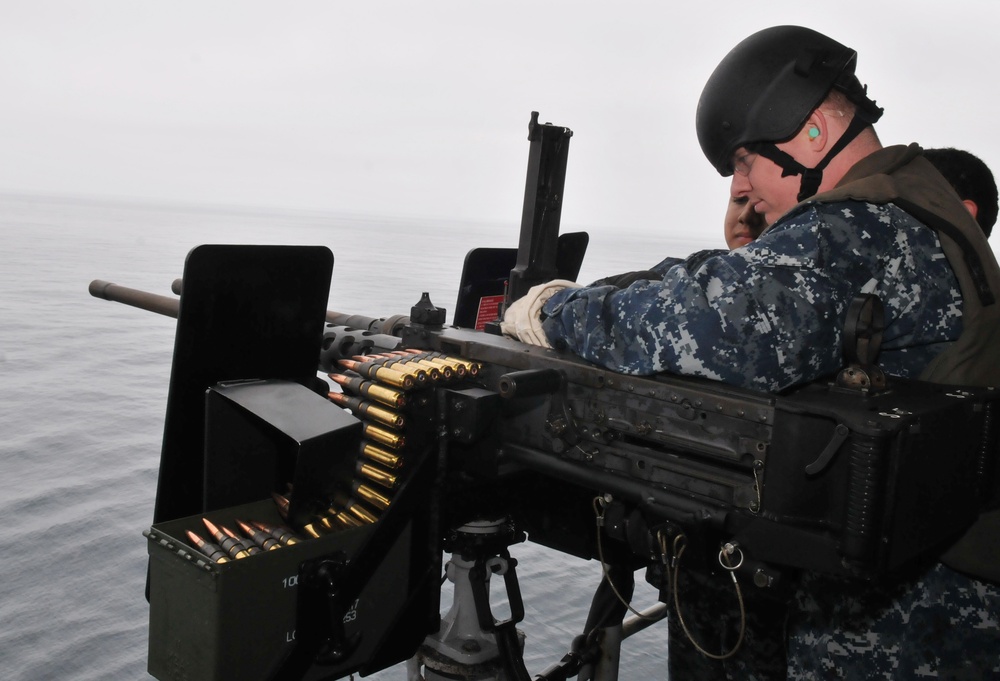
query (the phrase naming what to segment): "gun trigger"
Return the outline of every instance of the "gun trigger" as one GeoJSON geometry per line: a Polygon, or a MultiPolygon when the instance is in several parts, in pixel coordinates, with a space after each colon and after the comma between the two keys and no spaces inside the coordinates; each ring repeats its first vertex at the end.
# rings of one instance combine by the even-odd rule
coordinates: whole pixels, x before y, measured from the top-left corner
{"type": "Polygon", "coordinates": [[[819,455],[816,460],[806,466],[805,471],[807,475],[815,475],[823,471],[829,464],[841,446],[849,436],[849,429],[844,424],[838,424],[830,441],[819,455]]]}

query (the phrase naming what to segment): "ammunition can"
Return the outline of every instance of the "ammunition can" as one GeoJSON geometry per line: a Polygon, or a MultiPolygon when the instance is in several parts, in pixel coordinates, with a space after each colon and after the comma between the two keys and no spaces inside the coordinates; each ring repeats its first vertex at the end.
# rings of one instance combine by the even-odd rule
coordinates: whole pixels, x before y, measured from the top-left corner
{"type": "MultiPolygon", "coordinates": [[[[290,653],[296,637],[296,610],[300,565],[341,551],[351,560],[367,542],[375,527],[352,517],[355,527],[289,546],[279,551],[266,551],[252,559],[215,563],[187,545],[186,532],[204,527],[200,515],[158,523],[148,531],[150,620],[148,659],[148,672],[159,681],[241,681],[261,677],[262,670],[272,669],[290,653]]],[[[347,636],[364,633],[359,646],[348,658],[333,666],[314,666],[304,679],[343,677],[360,669],[375,655],[378,641],[387,635],[394,617],[394,603],[407,602],[409,551],[408,542],[398,542],[377,568],[344,622],[347,636]]],[[[255,518],[268,527],[277,527],[281,521],[270,499],[211,512],[207,517],[216,525],[224,525],[236,518],[255,518]]]]}

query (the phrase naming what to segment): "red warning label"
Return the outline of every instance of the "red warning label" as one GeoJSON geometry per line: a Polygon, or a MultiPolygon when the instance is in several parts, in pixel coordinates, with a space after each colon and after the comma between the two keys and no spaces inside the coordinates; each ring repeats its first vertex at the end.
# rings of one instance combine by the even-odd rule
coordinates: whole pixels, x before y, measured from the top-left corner
{"type": "Polygon", "coordinates": [[[486,296],[481,298],[478,309],[475,324],[475,329],[480,331],[484,330],[487,323],[497,320],[500,306],[504,302],[505,295],[497,295],[495,296],[486,296]]]}

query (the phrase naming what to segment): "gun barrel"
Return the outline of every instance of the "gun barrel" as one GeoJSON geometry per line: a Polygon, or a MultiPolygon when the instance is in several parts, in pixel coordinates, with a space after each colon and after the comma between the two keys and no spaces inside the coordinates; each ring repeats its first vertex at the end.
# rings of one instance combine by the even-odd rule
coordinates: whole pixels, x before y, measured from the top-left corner
{"type": "MultiPolygon", "coordinates": [[[[135,307],[167,316],[177,318],[179,313],[179,299],[173,298],[123,286],[102,280],[94,280],[90,283],[89,292],[95,297],[127,304],[135,307]]],[[[354,328],[374,333],[398,336],[404,326],[410,323],[407,315],[395,315],[388,317],[378,318],[349,314],[328,310],[326,314],[326,320],[329,324],[354,328]]],[[[180,296],[183,289],[183,280],[179,278],[173,281],[171,285],[172,292],[180,296]]]]}
{"type": "Polygon", "coordinates": [[[142,309],[177,319],[179,311],[179,303],[178,299],[151,293],[101,280],[93,280],[89,286],[89,291],[92,296],[116,302],[121,302],[142,309]]]}
{"type": "Polygon", "coordinates": [[[367,331],[372,333],[396,336],[400,335],[401,329],[410,322],[409,316],[401,315],[394,315],[389,317],[377,318],[361,315],[354,315],[328,310],[326,316],[326,320],[329,324],[367,331]]]}
{"type": "MultiPolygon", "coordinates": [[[[330,325],[347,327],[375,333],[390,335],[399,335],[403,326],[409,325],[409,317],[404,315],[396,315],[379,318],[351,314],[328,310],[326,314],[326,320],[330,325]]],[[[172,281],[171,288],[172,292],[178,295],[182,295],[183,285],[183,279],[178,278],[172,281]]]]}

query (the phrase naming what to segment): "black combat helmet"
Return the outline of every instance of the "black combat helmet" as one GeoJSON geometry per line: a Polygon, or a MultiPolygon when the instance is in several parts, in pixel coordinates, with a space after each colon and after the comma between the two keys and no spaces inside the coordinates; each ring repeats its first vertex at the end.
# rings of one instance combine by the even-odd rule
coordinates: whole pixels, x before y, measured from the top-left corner
{"type": "Polygon", "coordinates": [[[769,152],[774,143],[788,140],[799,130],[810,114],[834,88],[841,90],[858,108],[853,133],[817,167],[819,176],[828,161],[862,129],[879,118],[881,111],[866,95],[866,89],[854,74],[857,56],[855,51],[811,29],[795,26],[777,26],[760,31],[743,40],[722,60],[709,79],[699,101],[696,120],[697,134],[704,154],[723,177],[733,174],[732,157],[737,148],[746,147],[773,159],[790,174],[802,174],[805,186],[807,170],[786,156],[779,161],[769,152]]]}

